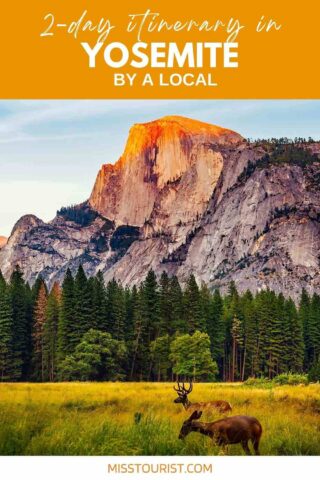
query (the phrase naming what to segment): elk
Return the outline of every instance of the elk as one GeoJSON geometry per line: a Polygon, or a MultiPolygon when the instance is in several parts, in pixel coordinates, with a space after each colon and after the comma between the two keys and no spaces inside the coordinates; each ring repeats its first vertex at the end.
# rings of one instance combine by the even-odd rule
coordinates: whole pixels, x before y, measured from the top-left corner
{"type": "Polygon", "coordinates": [[[187,389],[184,383],[177,382],[178,387],[173,387],[176,392],[178,393],[178,397],[174,401],[174,403],[182,403],[186,411],[190,411],[191,412],[197,410],[216,410],[220,413],[225,413],[233,410],[229,402],[222,400],[213,401],[205,402],[191,403],[188,398],[188,395],[192,392],[193,386],[192,382],[189,383],[189,387],[187,389]]]}
{"type": "Polygon", "coordinates": [[[191,432],[198,432],[211,438],[219,446],[225,448],[227,445],[241,443],[243,449],[247,455],[251,455],[248,443],[251,440],[256,455],[260,455],[259,448],[259,444],[262,433],[262,427],[260,423],[256,418],[248,416],[237,416],[229,417],[208,423],[196,421],[201,417],[203,411],[194,411],[190,417],[184,422],[180,430],[179,439],[183,439],[191,432]]]}

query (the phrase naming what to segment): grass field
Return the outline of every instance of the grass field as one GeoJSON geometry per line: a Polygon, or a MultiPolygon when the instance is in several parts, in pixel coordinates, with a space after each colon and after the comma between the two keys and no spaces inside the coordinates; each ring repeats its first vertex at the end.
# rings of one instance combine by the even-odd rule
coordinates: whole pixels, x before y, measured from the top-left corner
{"type": "MultiPolygon", "coordinates": [[[[213,445],[210,439],[197,433],[191,433],[184,441],[178,440],[179,428],[187,416],[180,405],[173,404],[175,394],[171,384],[131,383],[83,383],[27,384],[0,384],[0,455],[218,455],[220,449],[213,445]],[[134,415],[138,412],[142,413],[141,421],[136,424],[134,415]]],[[[233,407],[233,414],[245,414],[256,416],[262,423],[261,455],[320,455],[320,385],[290,386],[267,388],[250,387],[238,384],[196,384],[189,400],[198,401],[221,399],[229,400],[233,407]]],[[[238,444],[229,448],[229,455],[243,455],[242,449],[238,444]]]]}

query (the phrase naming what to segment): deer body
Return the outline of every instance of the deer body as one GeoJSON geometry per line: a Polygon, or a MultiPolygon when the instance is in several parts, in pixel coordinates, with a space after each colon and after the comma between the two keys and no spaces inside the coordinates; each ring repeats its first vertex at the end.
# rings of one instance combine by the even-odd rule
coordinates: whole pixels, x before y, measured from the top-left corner
{"type": "Polygon", "coordinates": [[[219,413],[225,413],[233,410],[229,402],[221,400],[215,401],[202,402],[192,403],[188,400],[187,403],[183,403],[185,410],[191,413],[194,411],[202,410],[201,411],[216,409],[219,413]]]}
{"type": "Polygon", "coordinates": [[[188,394],[191,393],[193,386],[191,382],[188,388],[185,387],[184,383],[178,383],[178,388],[173,387],[178,394],[178,398],[174,399],[174,403],[182,403],[185,410],[191,413],[195,411],[205,411],[216,410],[220,413],[226,413],[232,411],[232,408],[229,402],[223,400],[203,402],[191,403],[188,398],[188,394]]]}
{"type": "Polygon", "coordinates": [[[182,439],[191,432],[198,432],[211,438],[218,445],[224,447],[227,445],[241,443],[242,446],[246,454],[251,454],[248,446],[248,442],[251,441],[256,455],[259,455],[259,444],[262,433],[262,427],[260,423],[256,418],[247,416],[235,416],[226,418],[213,422],[208,423],[196,421],[201,417],[202,412],[196,411],[190,417],[183,425],[180,432],[179,438],[182,439]]]}

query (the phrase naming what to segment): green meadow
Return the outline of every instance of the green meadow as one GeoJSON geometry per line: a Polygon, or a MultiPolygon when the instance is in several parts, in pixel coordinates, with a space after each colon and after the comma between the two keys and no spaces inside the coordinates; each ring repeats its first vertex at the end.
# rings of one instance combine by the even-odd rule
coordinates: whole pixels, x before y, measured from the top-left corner
{"type": "MultiPolygon", "coordinates": [[[[20,383],[0,383],[0,455],[219,455],[220,450],[210,439],[197,433],[191,433],[184,441],[177,439],[181,425],[188,416],[181,405],[173,403],[175,394],[170,383],[54,383],[42,384],[20,383]]],[[[200,401],[224,399],[230,402],[233,408],[232,415],[245,414],[257,417],[262,424],[261,455],[320,455],[320,384],[290,386],[269,386],[261,387],[236,384],[195,384],[190,401],[200,401]]],[[[228,455],[244,455],[240,445],[233,445],[228,448],[228,455]]],[[[203,419],[214,420],[220,418],[219,413],[203,419]]]]}

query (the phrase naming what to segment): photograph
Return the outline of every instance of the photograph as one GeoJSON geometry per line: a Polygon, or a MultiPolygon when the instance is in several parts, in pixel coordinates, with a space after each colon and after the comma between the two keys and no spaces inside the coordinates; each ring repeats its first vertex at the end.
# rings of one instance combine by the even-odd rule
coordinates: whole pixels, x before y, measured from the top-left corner
{"type": "Polygon", "coordinates": [[[320,100],[268,99],[186,99],[0,99],[0,456],[320,456],[320,100]]]}

